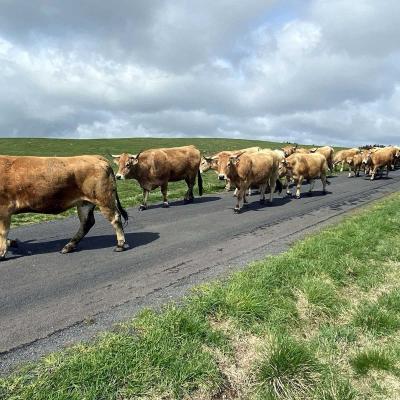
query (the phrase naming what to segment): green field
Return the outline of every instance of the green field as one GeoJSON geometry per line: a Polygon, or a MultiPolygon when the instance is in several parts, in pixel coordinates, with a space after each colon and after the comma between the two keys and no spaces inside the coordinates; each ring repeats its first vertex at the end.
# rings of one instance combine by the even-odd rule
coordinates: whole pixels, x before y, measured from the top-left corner
{"type": "Polygon", "coordinates": [[[178,305],[169,304],[159,312],[147,310],[131,321],[87,344],[81,344],[63,352],[49,355],[40,362],[29,366],[0,381],[0,398],[12,400],[193,399],[248,399],[359,400],[398,399],[400,391],[400,238],[398,227],[400,223],[400,193],[356,213],[339,224],[296,244],[287,252],[253,264],[223,282],[215,282],[198,288],[178,305]]]}
{"type": "MultiPolygon", "coordinates": [[[[15,155],[50,156],[69,156],[87,154],[99,154],[110,158],[107,154],[118,154],[124,152],[135,154],[142,150],[152,148],[181,146],[193,144],[204,154],[211,154],[223,150],[238,149],[255,146],[266,148],[279,148],[284,144],[262,141],[219,139],[200,139],[196,138],[176,139],[137,138],[129,139],[99,139],[87,140],[65,139],[42,139],[20,138],[18,139],[0,139],[0,154],[15,155]]],[[[142,192],[136,181],[118,181],[118,191],[123,207],[130,207],[138,205],[142,198],[142,192]]],[[[62,218],[75,212],[74,209],[58,216],[39,214],[23,214],[14,216],[12,222],[13,226],[49,220],[56,218],[62,218]]],[[[215,173],[211,171],[203,175],[204,194],[223,190],[225,183],[218,181],[215,173]]],[[[186,183],[177,182],[169,184],[169,199],[182,199],[187,189],[186,183]]],[[[155,190],[149,197],[150,202],[160,202],[162,198],[159,190],[155,190]]],[[[197,193],[197,185],[194,192],[197,193]]]]}

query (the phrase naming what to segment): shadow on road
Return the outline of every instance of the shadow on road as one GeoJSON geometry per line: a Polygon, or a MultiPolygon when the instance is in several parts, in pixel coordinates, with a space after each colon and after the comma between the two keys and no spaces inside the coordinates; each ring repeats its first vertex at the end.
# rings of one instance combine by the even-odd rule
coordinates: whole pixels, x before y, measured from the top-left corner
{"type": "MultiPolygon", "coordinates": [[[[250,211],[258,211],[267,209],[281,206],[291,201],[291,197],[286,196],[284,197],[276,197],[274,198],[272,203],[269,203],[267,199],[266,199],[265,203],[260,203],[259,198],[253,200],[255,201],[249,200],[251,201],[242,207],[240,212],[241,214],[250,211]]],[[[251,197],[256,197],[256,194],[251,197]]]]}
{"type": "MultiPolygon", "coordinates": [[[[55,252],[59,252],[69,239],[65,238],[51,241],[37,242],[33,240],[18,243],[18,248],[10,249],[10,256],[14,255],[21,256],[44,254],[55,252]]],[[[116,236],[113,234],[107,235],[89,236],[82,239],[77,248],[76,252],[88,250],[93,250],[107,248],[112,248],[116,246],[116,236]]],[[[152,242],[160,238],[159,233],[151,232],[136,232],[125,234],[127,244],[130,246],[126,251],[127,251],[152,242]]]]}
{"type": "MultiPolygon", "coordinates": [[[[185,204],[183,200],[178,200],[170,201],[169,203],[170,207],[181,206],[190,204],[193,205],[202,204],[214,201],[220,200],[222,198],[218,196],[208,196],[206,197],[195,197],[194,202],[185,204]]],[[[154,204],[149,204],[147,210],[151,209],[155,209],[162,208],[162,203],[158,203],[154,204]]]]}

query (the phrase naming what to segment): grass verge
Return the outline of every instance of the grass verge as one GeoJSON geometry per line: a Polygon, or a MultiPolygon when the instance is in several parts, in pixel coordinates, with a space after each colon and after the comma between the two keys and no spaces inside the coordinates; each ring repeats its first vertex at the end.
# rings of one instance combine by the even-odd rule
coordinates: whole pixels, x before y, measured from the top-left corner
{"type": "Polygon", "coordinates": [[[0,398],[13,400],[110,399],[333,399],[341,400],[364,399],[396,399],[399,393],[400,338],[400,194],[396,194],[348,218],[343,222],[296,244],[287,252],[253,264],[223,282],[216,282],[199,287],[179,305],[169,304],[159,312],[147,310],[130,322],[120,326],[91,343],[78,345],[66,351],[49,355],[36,364],[26,366],[0,381],[0,398]]]}

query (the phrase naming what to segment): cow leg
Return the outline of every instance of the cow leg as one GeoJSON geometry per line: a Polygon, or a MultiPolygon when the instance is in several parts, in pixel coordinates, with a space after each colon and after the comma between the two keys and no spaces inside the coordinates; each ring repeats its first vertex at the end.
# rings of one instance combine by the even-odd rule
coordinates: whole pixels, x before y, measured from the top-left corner
{"type": "Polygon", "coordinates": [[[372,170],[372,172],[370,180],[374,180],[375,179],[375,175],[377,171],[377,167],[375,165],[372,170]]]}
{"type": "Polygon", "coordinates": [[[184,200],[185,203],[189,203],[193,202],[194,198],[193,190],[195,182],[195,176],[194,178],[188,177],[190,178],[185,178],[185,180],[188,186],[188,189],[185,195],[184,200]]]}
{"type": "Polygon", "coordinates": [[[341,167],[340,172],[343,172],[344,171],[344,167],[345,161],[342,161],[341,163],[341,167]]]}
{"type": "Polygon", "coordinates": [[[323,187],[323,193],[326,194],[326,192],[327,178],[325,174],[322,174],[321,176],[321,180],[323,187]]]}
{"type": "Polygon", "coordinates": [[[4,213],[0,218],[0,260],[3,260],[5,257],[10,243],[11,242],[7,240],[7,237],[9,232],[11,221],[11,216],[6,213],[4,213]]]}
{"type": "Polygon", "coordinates": [[[260,203],[263,204],[265,203],[265,194],[267,186],[268,185],[264,184],[259,186],[260,194],[260,203]]]}
{"type": "Polygon", "coordinates": [[[292,192],[290,186],[290,181],[286,176],[285,180],[286,178],[286,195],[290,197],[292,196],[292,192]]]}
{"type": "Polygon", "coordinates": [[[312,192],[315,184],[315,180],[314,179],[310,179],[309,183],[310,185],[309,192],[307,193],[311,196],[312,196],[312,192]]]}
{"type": "Polygon", "coordinates": [[[117,240],[117,247],[113,251],[120,252],[125,250],[125,243],[126,243],[120,214],[114,207],[110,207],[100,206],[100,210],[104,217],[110,222],[114,229],[116,234],[117,240]]]}
{"type": "Polygon", "coordinates": [[[147,209],[147,202],[150,191],[146,189],[143,189],[143,201],[141,205],[139,207],[139,211],[142,211],[147,209]]]}
{"type": "Polygon", "coordinates": [[[297,179],[296,186],[296,198],[299,199],[300,199],[301,195],[301,189],[302,183],[304,178],[301,176],[297,179]]]}
{"type": "Polygon", "coordinates": [[[80,226],[77,232],[69,242],[65,245],[61,251],[62,254],[66,254],[75,250],[77,245],[82,239],[89,231],[95,222],[94,213],[95,205],[86,201],[85,203],[79,204],[77,207],[78,216],[80,221],[80,226]]]}
{"type": "Polygon", "coordinates": [[[269,202],[272,203],[273,201],[273,195],[275,191],[276,186],[276,182],[278,178],[276,177],[271,177],[269,180],[270,195],[269,202]]]}
{"type": "Polygon", "coordinates": [[[233,196],[236,197],[237,197],[237,196],[239,189],[237,188],[235,188],[233,196]]]}
{"type": "Polygon", "coordinates": [[[165,208],[168,208],[169,206],[167,195],[168,187],[168,183],[161,185],[161,191],[163,198],[163,205],[161,205],[165,208]]]}
{"type": "Polygon", "coordinates": [[[234,209],[235,214],[240,212],[240,203],[244,197],[246,192],[246,190],[245,185],[242,185],[239,189],[237,196],[237,200],[236,205],[234,209]]]}
{"type": "Polygon", "coordinates": [[[225,183],[226,181],[225,189],[226,191],[230,191],[231,189],[231,183],[229,179],[226,179],[225,183]]]}

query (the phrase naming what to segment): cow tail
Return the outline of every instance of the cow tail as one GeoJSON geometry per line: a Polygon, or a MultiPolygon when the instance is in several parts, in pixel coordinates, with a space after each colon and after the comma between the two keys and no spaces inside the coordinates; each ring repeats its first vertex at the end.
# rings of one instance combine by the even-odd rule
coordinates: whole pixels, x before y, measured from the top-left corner
{"type": "Polygon", "coordinates": [[[119,213],[120,213],[124,220],[124,225],[127,225],[129,217],[127,212],[122,206],[120,202],[120,201],[117,190],[115,189],[115,199],[117,209],[119,213]]]}
{"type": "Polygon", "coordinates": [[[283,188],[283,186],[279,178],[276,181],[276,190],[280,193],[282,192],[283,188]]]}
{"type": "Polygon", "coordinates": [[[203,194],[203,184],[202,175],[200,171],[200,168],[198,171],[198,186],[199,196],[202,196],[203,194]]]}

